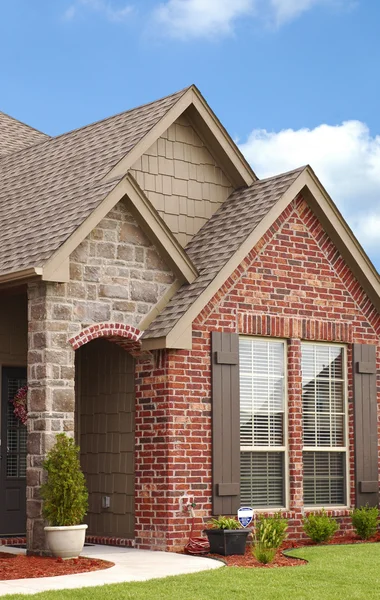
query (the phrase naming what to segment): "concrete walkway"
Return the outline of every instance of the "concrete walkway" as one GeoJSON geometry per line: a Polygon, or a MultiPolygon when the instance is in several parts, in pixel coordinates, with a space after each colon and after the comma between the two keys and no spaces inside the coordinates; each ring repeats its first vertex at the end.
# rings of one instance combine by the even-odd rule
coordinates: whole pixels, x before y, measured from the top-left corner
{"type": "MultiPolygon", "coordinates": [[[[157,552],[98,545],[84,547],[83,556],[107,560],[116,564],[109,569],[77,574],[42,578],[0,581],[0,596],[8,594],[34,594],[43,591],[69,589],[95,586],[133,581],[143,581],[156,578],[163,578],[168,576],[193,573],[222,567],[223,563],[212,559],[162,552],[157,552]]],[[[25,553],[25,550],[10,548],[5,546],[0,549],[5,552],[16,553],[25,553]]]]}

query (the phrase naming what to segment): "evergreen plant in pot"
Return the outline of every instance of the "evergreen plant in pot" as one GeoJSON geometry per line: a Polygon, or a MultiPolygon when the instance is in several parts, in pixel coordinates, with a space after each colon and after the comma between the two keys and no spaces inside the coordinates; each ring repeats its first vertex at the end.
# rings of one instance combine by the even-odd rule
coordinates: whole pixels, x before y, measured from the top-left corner
{"type": "Polygon", "coordinates": [[[204,531],[208,538],[210,546],[210,553],[220,554],[225,556],[232,555],[244,555],[245,551],[247,537],[250,531],[246,529],[242,529],[240,524],[235,518],[229,517],[221,516],[218,518],[213,520],[208,524],[212,526],[204,531]]]}
{"type": "Polygon", "coordinates": [[[48,547],[52,555],[66,559],[78,557],[83,549],[87,525],[81,522],[88,511],[88,493],[84,476],[80,466],[79,457],[79,448],[75,443],[73,439],[62,433],[56,436],[56,442],[44,461],[43,466],[47,473],[47,481],[41,486],[41,494],[43,501],[43,515],[50,525],[45,528],[48,547]]]}

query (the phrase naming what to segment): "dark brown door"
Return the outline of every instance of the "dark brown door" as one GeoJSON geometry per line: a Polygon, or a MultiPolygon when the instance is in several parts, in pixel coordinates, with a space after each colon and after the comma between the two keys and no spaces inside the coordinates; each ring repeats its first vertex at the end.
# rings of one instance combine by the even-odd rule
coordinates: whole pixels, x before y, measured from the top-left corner
{"type": "Polygon", "coordinates": [[[26,384],[26,368],[3,368],[2,375],[1,413],[0,464],[0,535],[25,534],[26,530],[26,428],[14,415],[12,401],[18,389],[26,384]]]}
{"type": "Polygon", "coordinates": [[[89,510],[86,518],[89,534],[110,537],[134,538],[134,515],[135,469],[134,460],[135,438],[135,390],[134,359],[129,353],[119,346],[106,340],[95,340],[82,347],[76,354],[77,364],[76,378],[77,386],[77,400],[76,407],[79,412],[77,423],[81,452],[81,462],[89,490],[89,510]],[[109,507],[105,508],[103,504],[105,498],[109,498],[109,507]]]}

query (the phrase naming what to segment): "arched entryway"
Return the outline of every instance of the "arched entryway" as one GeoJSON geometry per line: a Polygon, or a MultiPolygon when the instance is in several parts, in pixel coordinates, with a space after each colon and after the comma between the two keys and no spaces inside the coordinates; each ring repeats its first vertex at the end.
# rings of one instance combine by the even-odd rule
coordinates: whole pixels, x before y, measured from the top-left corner
{"type": "Polygon", "coordinates": [[[76,350],[75,365],[76,399],[75,426],[76,437],[81,449],[81,464],[86,477],[89,491],[89,510],[86,520],[89,526],[87,535],[134,539],[135,487],[135,467],[134,460],[135,438],[135,358],[126,350],[107,335],[107,339],[96,339],[86,343],[76,350]]]}

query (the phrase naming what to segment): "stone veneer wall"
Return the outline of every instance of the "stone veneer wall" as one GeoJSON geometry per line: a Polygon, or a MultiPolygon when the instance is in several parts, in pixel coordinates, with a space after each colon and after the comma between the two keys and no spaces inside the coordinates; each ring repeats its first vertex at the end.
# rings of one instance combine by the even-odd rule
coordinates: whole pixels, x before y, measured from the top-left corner
{"type": "MultiPolygon", "coordinates": [[[[286,516],[290,519],[289,536],[294,539],[302,536],[303,489],[302,466],[302,386],[300,348],[302,339],[345,343],[348,351],[348,407],[350,502],[354,503],[354,483],[352,343],[378,344],[378,369],[380,369],[380,317],[306,203],[300,198],[290,205],[230,277],[193,323],[193,347],[191,351],[185,350],[163,352],[160,363],[138,374],[136,396],[136,492],[136,543],[138,547],[177,550],[182,550],[188,538],[191,526],[191,517],[180,512],[180,497],[187,493],[193,494],[196,504],[196,531],[201,530],[212,515],[212,459],[210,338],[213,330],[287,339],[288,381],[289,481],[290,503],[286,516]]],[[[343,508],[333,511],[345,531],[350,529],[349,511],[343,508]]],[[[378,387],[379,431],[380,437],[380,387],[378,387]]]]}
{"type": "Polygon", "coordinates": [[[137,326],[172,284],[175,278],[162,262],[155,249],[130,215],[124,202],[120,202],[77,248],[70,258],[70,282],[61,284],[46,282],[30,283],[28,289],[28,374],[29,396],[27,491],[27,523],[28,551],[38,551],[44,548],[44,537],[39,490],[43,475],[42,466],[43,458],[54,442],[56,433],[62,431],[72,434],[74,430],[74,411],[75,407],[74,388],[75,378],[74,351],[68,340],[89,325],[108,321],[137,326]]]}

